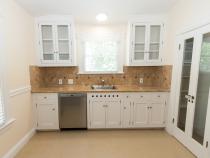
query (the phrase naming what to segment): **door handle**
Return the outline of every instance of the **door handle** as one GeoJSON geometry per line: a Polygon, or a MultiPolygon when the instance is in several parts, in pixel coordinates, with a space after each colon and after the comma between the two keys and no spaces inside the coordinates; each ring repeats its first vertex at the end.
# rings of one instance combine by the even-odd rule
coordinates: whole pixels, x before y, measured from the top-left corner
{"type": "Polygon", "coordinates": [[[193,97],[190,95],[185,95],[186,100],[187,99],[191,99],[193,97]]]}

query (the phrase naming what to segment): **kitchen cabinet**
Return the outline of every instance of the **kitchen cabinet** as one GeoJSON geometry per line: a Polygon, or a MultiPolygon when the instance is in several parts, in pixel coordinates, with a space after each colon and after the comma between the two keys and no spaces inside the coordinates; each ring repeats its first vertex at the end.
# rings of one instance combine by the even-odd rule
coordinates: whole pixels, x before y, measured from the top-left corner
{"type": "Polygon", "coordinates": [[[101,94],[95,93],[91,94],[88,94],[88,128],[120,128],[121,126],[121,102],[120,95],[118,94],[112,93],[114,94],[106,93],[101,94]]]}
{"type": "Polygon", "coordinates": [[[36,122],[36,129],[39,130],[58,130],[59,128],[58,108],[58,95],[53,93],[52,94],[44,93],[41,93],[37,94],[33,94],[33,100],[35,108],[36,122]]]}
{"type": "Polygon", "coordinates": [[[97,93],[88,93],[88,128],[93,128],[91,129],[98,128],[160,128],[165,127],[165,118],[166,114],[167,106],[168,93],[162,92],[157,93],[153,92],[146,93],[105,93],[101,94],[97,93]]]}
{"type": "Polygon", "coordinates": [[[163,34],[164,24],[161,22],[141,22],[135,21],[137,22],[133,22],[129,23],[129,44],[128,42],[129,48],[128,52],[129,56],[129,59],[128,64],[131,66],[152,66],[161,65],[162,61],[162,56],[163,38],[163,34]]]}
{"type": "Polygon", "coordinates": [[[48,16],[46,17],[41,17],[37,18],[37,31],[38,51],[38,58],[40,66],[72,66],[75,64],[74,55],[74,41],[73,22],[69,16],[69,18],[48,16]]]}
{"type": "Polygon", "coordinates": [[[167,104],[168,94],[163,92],[156,93],[154,92],[149,92],[147,93],[136,93],[126,94],[126,97],[123,106],[123,112],[122,110],[123,116],[123,123],[122,123],[124,128],[130,127],[135,128],[141,128],[146,127],[150,128],[157,127],[165,127],[165,117],[167,108],[167,104]],[[128,106],[130,103],[130,107],[128,111],[128,106]],[[128,122],[130,122],[128,127],[127,121],[128,122]]]}

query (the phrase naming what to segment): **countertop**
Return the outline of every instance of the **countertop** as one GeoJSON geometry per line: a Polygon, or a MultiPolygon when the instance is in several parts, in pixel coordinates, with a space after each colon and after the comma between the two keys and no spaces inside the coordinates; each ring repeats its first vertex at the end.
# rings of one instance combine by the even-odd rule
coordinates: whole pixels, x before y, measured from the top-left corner
{"type": "Polygon", "coordinates": [[[171,90],[169,89],[158,87],[143,87],[135,85],[115,85],[116,87],[116,89],[110,90],[95,90],[91,89],[91,86],[73,85],[74,86],[71,85],[67,86],[58,86],[40,87],[33,87],[31,91],[33,93],[77,93],[84,92],[86,93],[103,92],[101,93],[106,92],[168,92],[171,90]]]}

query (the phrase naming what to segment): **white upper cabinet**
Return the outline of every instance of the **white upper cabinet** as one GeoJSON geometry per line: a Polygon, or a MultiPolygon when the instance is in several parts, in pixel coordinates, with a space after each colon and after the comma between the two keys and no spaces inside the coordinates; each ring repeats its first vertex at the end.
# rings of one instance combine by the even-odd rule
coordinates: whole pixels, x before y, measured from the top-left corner
{"type": "Polygon", "coordinates": [[[162,55],[163,39],[163,35],[164,23],[162,22],[144,22],[134,21],[129,23],[129,35],[128,40],[129,38],[128,45],[128,65],[133,66],[152,66],[161,65],[162,63],[162,55]]]}
{"type": "Polygon", "coordinates": [[[38,55],[39,65],[42,66],[71,66],[75,65],[74,54],[74,41],[73,22],[70,17],[60,17],[49,16],[45,17],[39,17],[36,22],[37,26],[37,30],[38,50],[38,55]]]}

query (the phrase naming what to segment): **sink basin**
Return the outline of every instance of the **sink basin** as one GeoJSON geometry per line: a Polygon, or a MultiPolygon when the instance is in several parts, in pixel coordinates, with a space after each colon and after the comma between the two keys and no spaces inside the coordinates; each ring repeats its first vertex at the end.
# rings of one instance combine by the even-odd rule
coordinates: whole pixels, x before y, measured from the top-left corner
{"type": "Polygon", "coordinates": [[[92,85],[91,88],[95,90],[101,90],[99,89],[106,90],[113,90],[117,88],[113,85],[92,85]]]}

